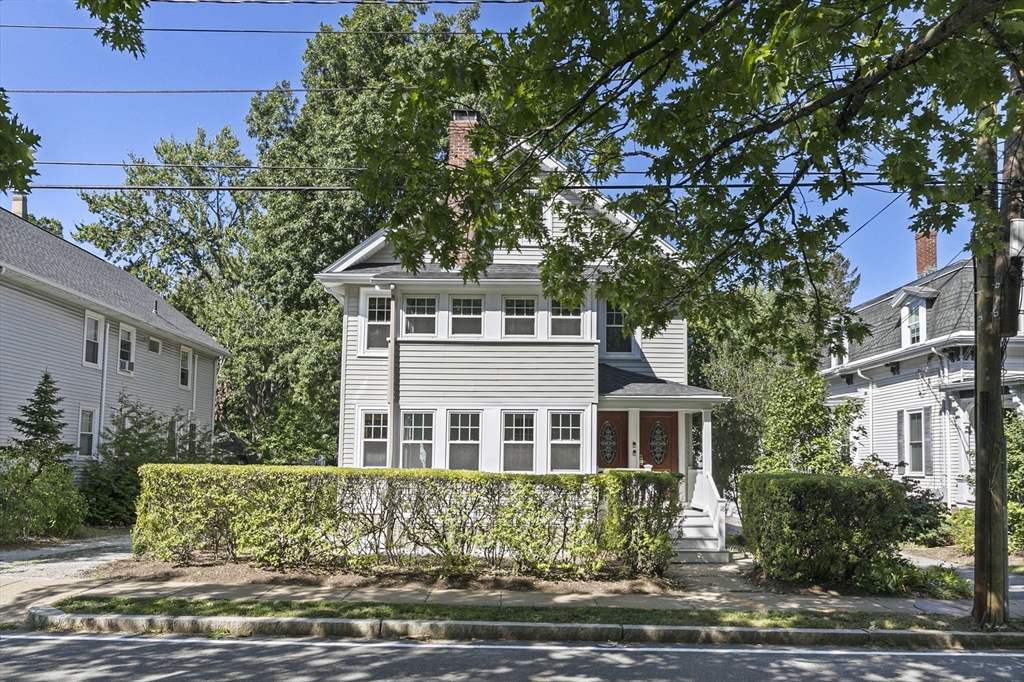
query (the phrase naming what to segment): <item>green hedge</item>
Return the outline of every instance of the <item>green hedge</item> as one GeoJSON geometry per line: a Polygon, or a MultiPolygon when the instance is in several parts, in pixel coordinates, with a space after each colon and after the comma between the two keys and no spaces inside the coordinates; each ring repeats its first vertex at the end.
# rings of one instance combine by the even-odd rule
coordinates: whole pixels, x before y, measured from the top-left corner
{"type": "MultiPolygon", "coordinates": [[[[971,508],[962,508],[950,514],[950,520],[953,530],[953,543],[959,552],[966,555],[973,555],[975,544],[975,510],[971,508]]],[[[1024,555],[1024,505],[1013,501],[1007,501],[1008,551],[1012,554],[1024,555]]]]}
{"type": "Polygon", "coordinates": [[[739,487],[744,535],[766,576],[779,580],[876,583],[879,567],[891,567],[905,532],[903,521],[908,511],[904,488],[897,482],[865,478],[784,473],[780,474],[747,474],[740,477],[739,487]]]}
{"type": "Polygon", "coordinates": [[[379,470],[300,467],[148,464],[140,468],[142,487],[133,534],[135,551],[167,560],[190,562],[202,551],[230,560],[246,557],[270,566],[361,567],[376,564],[424,563],[449,576],[469,575],[482,569],[506,568],[532,575],[590,576],[601,570],[609,559],[619,558],[626,575],[661,573],[671,557],[669,531],[679,511],[678,480],[672,474],[635,472],[594,475],[522,475],[430,470],[379,470]]]}

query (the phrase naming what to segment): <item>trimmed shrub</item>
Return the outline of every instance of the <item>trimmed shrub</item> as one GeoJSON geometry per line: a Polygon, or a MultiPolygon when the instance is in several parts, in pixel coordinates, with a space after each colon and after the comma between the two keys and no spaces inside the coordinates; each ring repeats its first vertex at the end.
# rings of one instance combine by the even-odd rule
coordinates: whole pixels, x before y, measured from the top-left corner
{"type": "MultiPolygon", "coordinates": [[[[960,553],[966,555],[973,555],[975,547],[975,510],[971,508],[962,508],[950,514],[950,520],[953,530],[953,544],[960,553]]],[[[1008,551],[1012,554],[1024,554],[1024,505],[1013,501],[1007,501],[1008,551]]]]}
{"type": "Polygon", "coordinates": [[[505,568],[530,575],[585,577],[599,572],[609,558],[621,558],[626,575],[663,572],[669,558],[669,531],[678,511],[677,479],[669,474],[630,472],[596,475],[523,475],[431,470],[378,470],[307,467],[146,464],[140,470],[142,485],[133,535],[135,552],[179,562],[191,562],[201,550],[229,560],[245,556],[269,566],[344,567],[359,568],[374,564],[399,565],[413,563],[429,566],[448,577],[464,577],[486,568],[505,568]],[[603,524],[602,508],[607,507],[611,524],[603,524]]]}
{"type": "Polygon", "coordinates": [[[767,577],[779,580],[878,583],[874,567],[881,561],[892,562],[904,535],[907,503],[903,487],[896,482],[858,477],[843,477],[787,473],[783,474],[749,474],[741,476],[739,483],[744,536],[767,577]]]}

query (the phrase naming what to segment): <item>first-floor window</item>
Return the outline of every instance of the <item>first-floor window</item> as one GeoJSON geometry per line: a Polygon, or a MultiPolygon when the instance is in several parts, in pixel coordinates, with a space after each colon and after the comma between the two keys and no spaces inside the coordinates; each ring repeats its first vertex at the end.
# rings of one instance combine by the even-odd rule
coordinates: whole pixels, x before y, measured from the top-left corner
{"type": "Polygon", "coordinates": [[[433,433],[433,413],[403,413],[402,451],[402,467],[407,468],[432,468],[433,433]]]}
{"type": "Polygon", "coordinates": [[[94,420],[95,414],[93,410],[83,408],[80,412],[79,443],[79,456],[83,458],[92,456],[94,451],[94,420]]]}
{"type": "Polygon", "coordinates": [[[924,445],[923,412],[914,412],[909,414],[909,437],[908,441],[910,460],[910,473],[924,473],[924,445]]]}
{"type": "Polygon", "coordinates": [[[383,467],[387,465],[388,414],[383,412],[368,412],[363,414],[363,467],[383,467]]]}
{"type": "Polygon", "coordinates": [[[449,468],[463,470],[479,470],[480,440],[480,413],[450,413],[449,422],[449,468]]]}
{"type": "Polygon", "coordinates": [[[580,413],[552,413],[550,426],[551,436],[550,446],[551,464],[551,470],[579,471],[581,467],[582,430],[580,413]]]}
{"type": "Polygon", "coordinates": [[[535,439],[534,430],[535,415],[531,413],[505,413],[503,419],[503,443],[502,454],[504,471],[519,472],[530,471],[534,470],[534,455],[535,439]]]}

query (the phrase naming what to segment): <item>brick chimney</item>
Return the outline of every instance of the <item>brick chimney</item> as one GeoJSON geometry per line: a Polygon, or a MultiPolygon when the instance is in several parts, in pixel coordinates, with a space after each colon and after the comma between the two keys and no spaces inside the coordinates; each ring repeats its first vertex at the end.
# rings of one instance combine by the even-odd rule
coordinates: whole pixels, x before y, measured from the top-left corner
{"type": "Polygon", "coordinates": [[[928,234],[918,233],[915,236],[917,277],[919,277],[933,271],[937,268],[937,233],[933,232],[928,234]]]}
{"type": "Polygon", "coordinates": [[[478,117],[477,112],[470,110],[451,110],[452,118],[449,124],[449,135],[448,162],[450,166],[461,168],[465,167],[466,163],[473,158],[474,152],[468,140],[468,135],[477,123],[478,117]]]}
{"type": "Polygon", "coordinates": [[[27,198],[24,194],[16,193],[12,195],[11,213],[25,220],[28,220],[27,198]]]}

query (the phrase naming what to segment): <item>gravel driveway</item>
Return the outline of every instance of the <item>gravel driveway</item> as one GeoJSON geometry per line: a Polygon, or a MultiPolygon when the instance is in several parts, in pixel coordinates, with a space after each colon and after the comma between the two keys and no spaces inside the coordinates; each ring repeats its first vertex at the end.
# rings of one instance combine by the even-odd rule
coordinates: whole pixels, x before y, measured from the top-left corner
{"type": "Polygon", "coordinates": [[[131,538],[128,532],[124,532],[91,539],[62,541],[49,546],[26,549],[0,551],[0,574],[7,578],[23,578],[70,579],[83,577],[105,563],[131,557],[131,538]]]}

